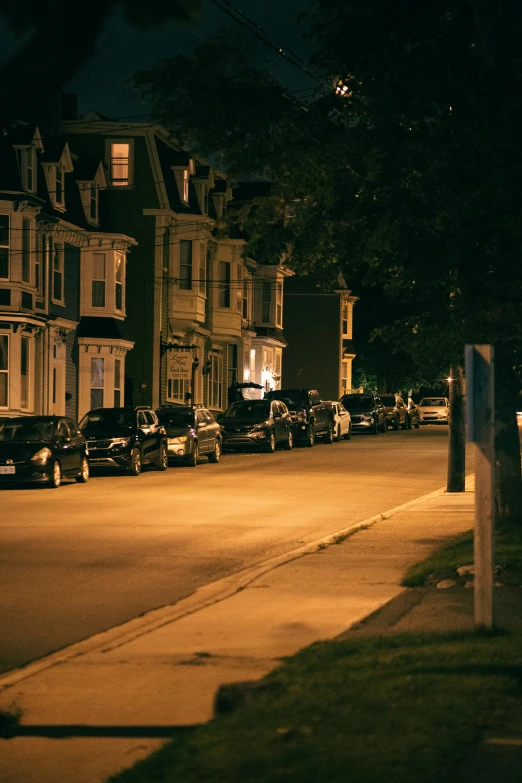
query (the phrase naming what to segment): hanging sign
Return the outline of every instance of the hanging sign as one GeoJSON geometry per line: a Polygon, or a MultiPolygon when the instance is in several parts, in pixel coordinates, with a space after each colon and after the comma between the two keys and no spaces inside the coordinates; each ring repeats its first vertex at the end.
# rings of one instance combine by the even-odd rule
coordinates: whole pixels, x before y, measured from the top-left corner
{"type": "Polygon", "coordinates": [[[168,356],[167,365],[167,376],[168,380],[177,381],[188,381],[191,379],[192,355],[190,351],[170,351],[168,356]]]}

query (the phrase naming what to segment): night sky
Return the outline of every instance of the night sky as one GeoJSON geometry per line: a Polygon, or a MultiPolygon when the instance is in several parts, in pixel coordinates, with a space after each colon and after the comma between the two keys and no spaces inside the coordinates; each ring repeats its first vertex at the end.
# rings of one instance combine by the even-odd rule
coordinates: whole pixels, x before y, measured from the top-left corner
{"type": "MultiPolygon", "coordinates": [[[[315,86],[313,82],[299,69],[288,63],[214,5],[208,0],[204,0],[201,17],[198,22],[190,24],[171,23],[156,31],[137,31],[123,21],[121,10],[117,10],[98,41],[96,55],[64,88],[78,94],[80,115],[94,109],[112,118],[125,118],[132,117],[138,121],[148,110],[138,94],[124,84],[137,70],[151,67],[158,58],[189,52],[203,40],[212,37],[224,26],[232,29],[235,41],[250,55],[253,65],[271,70],[289,90],[298,90],[315,86]]],[[[234,0],[234,5],[264,29],[273,43],[293,50],[301,59],[306,59],[307,45],[301,40],[296,18],[300,11],[306,10],[307,0],[286,0],[278,5],[272,0],[234,0]]],[[[4,22],[0,19],[0,52],[5,60],[19,47],[21,39],[16,39],[7,29],[4,22]]]]}

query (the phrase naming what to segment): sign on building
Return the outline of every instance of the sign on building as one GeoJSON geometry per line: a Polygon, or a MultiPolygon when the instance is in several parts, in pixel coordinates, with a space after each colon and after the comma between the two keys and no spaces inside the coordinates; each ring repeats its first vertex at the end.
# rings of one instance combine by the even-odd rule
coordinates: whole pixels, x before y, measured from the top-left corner
{"type": "Polygon", "coordinates": [[[190,351],[170,351],[168,356],[167,369],[167,379],[173,381],[190,381],[191,377],[192,361],[192,355],[190,351]]]}

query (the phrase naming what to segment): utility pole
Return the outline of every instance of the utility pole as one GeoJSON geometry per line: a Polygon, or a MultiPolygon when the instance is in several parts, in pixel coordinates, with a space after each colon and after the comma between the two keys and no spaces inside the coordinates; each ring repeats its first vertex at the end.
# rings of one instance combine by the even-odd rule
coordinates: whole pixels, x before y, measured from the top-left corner
{"type": "Polygon", "coordinates": [[[447,492],[465,492],[465,457],[466,453],[465,440],[466,435],[464,407],[464,390],[463,371],[461,365],[451,367],[449,383],[449,401],[450,407],[449,430],[448,470],[447,485],[447,492]]]}

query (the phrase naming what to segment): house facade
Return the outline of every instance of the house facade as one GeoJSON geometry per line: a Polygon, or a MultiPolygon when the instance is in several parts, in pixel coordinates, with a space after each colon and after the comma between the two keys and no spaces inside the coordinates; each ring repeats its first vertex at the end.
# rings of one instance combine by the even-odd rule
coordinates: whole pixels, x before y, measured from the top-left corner
{"type": "Polygon", "coordinates": [[[354,297],[340,274],[336,284],[330,291],[320,288],[319,281],[312,276],[295,277],[288,281],[284,293],[285,333],[288,343],[283,359],[284,387],[289,388],[316,388],[324,400],[337,400],[352,389],[352,362],[356,355],[353,343],[353,308],[359,297],[354,297]]]}
{"type": "Polygon", "coordinates": [[[113,405],[124,401],[123,382],[127,352],[134,346],[125,333],[125,272],[128,251],[137,243],[130,236],[104,230],[100,207],[101,195],[106,184],[102,160],[78,155],[65,140],[44,137],[35,125],[18,123],[4,130],[0,140],[0,416],[29,415],[66,415],[79,419],[92,405],[113,405]]]}
{"type": "Polygon", "coordinates": [[[104,217],[111,230],[134,236],[138,244],[129,257],[127,269],[127,320],[130,338],[135,346],[126,363],[125,389],[128,402],[156,407],[168,403],[198,402],[217,412],[227,408],[230,388],[234,382],[254,382],[268,389],[278,388],[281,380],[283,350],[286,344],[283,334],[283,281],[292,274],[281,265],[265,265],[257,259],[243,258],[244,239],[229,236],[225,223],[226,212],[235,198],[224,174],[194,156],[158,125],[113,122],[93,112],[81,119],[62,122],[63,136],[75,147],[90,157],[104,160],[107,173],[104,217]]]}

